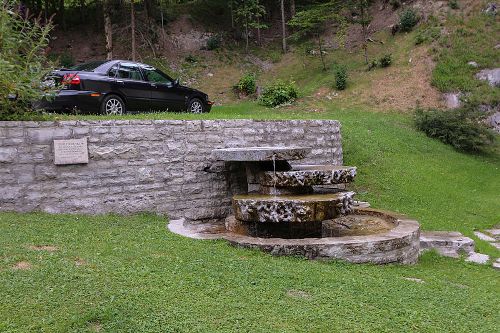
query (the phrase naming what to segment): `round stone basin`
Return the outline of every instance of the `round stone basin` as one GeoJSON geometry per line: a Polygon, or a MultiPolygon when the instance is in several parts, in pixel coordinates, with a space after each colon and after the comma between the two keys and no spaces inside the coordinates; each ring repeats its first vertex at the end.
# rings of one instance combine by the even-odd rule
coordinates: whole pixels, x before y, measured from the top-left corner
{"type": "Polygon", "coordinates": [[[288,187],[296,187],[320,185],[332,185],[352,182],[356,175],[356,167],[325,165],[296,165],[289,171],[268,171],[261,173],[259,181],[261,185],[265,186],[288,187]]]}
{"type": "Polygon", "coordinates": [[[290,147],[255,147],[233,148],[214,149],[212,153],[215,159],[223,161],[270,161],[274,159],[277,160],[297,160],[305,158],[309,154],[312,149],[308,147],[297,147],[294,146],[290,147]]]}
{"type": "Polygon", "coordinates": [[[278,196],[254,194],[238,195],[234,196],[232,201],[236,219],[241,221],[267,223],[269,222],[278,223],[296,223],[319,222],[346,214],[351,212],[354,192],[339,192],[337,193],[316,194],[302,195],[284,195],[278,196]]]}
{"type": "MultiPolygon", "coordinates": [[[[386,230],[366,235],[348,235],[337,237],[324,237],[293,239],[253,237],[234,229],[222,236],[233,245],[241,247],[260,249],[271,254],[280,256],[284,255],[303,256],[309,259],[338,259],[356,263],[374,263],[378,264],[391,263],[413,264],[417,262],[419,253],[419,245],[420,227],[418,222],[399,214],[380,210],[363,208],[354,210],[353,213],[357,216],[361,216],[365,219],[374,218],[385,220],[390,228],[386,230]]],[[[235,217],[229,217],[233,222],[235,217]]]]}
{"type": "Polygon", "coordinates": [[[393,220],[386,217],[384,218],[379,216],[355,214],[349,214],[351,215],[342,216],[331,220],[323,221],[322,226],[322,237],[332,237],[355,236],[373,235],[387,232],[395,227],[395,224],[393,220]]]}

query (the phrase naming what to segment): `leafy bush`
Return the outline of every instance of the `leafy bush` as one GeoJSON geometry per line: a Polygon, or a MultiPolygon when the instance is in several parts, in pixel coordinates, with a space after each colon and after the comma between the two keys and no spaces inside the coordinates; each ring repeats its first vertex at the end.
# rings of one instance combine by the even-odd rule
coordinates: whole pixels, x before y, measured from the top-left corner
{"type": "Polygon", "coordinates": [[[222,41],[221,36],[216,34],[217,35],[213,35],[207,40],[207,44],[206,46],[208,50],[214,50],[220,48],[222,41]]]}
{"type": "Polygon", "coordinates": [[[470,152],[481,151],[487,146],[493,143],[495,138],[493,134],[481,123],[481,117],[478,112],[466,107],[461,109],[451,110],[446,111],[433,109],[424,111],[420,109],[416,111],[415,123],[417,128],[425,133],[430,137],[435,138],[460,150],[470,152]]]}
{"type": "MultiPolygon", "coordinates": [[[[17,120],[38,119],[42,117],[31,109],[31,102],[41,99],[44,92],[41,87],[43,79],[52,69],[45,56],[45,50],[48,44],[49,36],[52,26],[50,22],[43,25],[36,19],[25,19],[19,15],[13,1],[6,1],[1,5],[0,18],[0,120],[17,120]]],[[[47,87],[47,93],[51,88],[47,87]]]]}
{"type": "Polygon", "coordinates": [[[382,57],[381,57],[379,61],[380,67],[384,67],[382,68],[389,67],[391,65],[392,61],[392,56],[391,54],[387,54],[382,57]]]}
{"type": "Polygon", "coordinates": [[[369,71],[378,67],[379,65],[379,64],[378,60],[374,59],[369,63],[368,68],[369,71]]]}
{"type": "Polygon", "coordinates": [[[414,26],[418,23],[418,18],[417,14],[413,9],[409,8],[402,12],[400,16],[399,24],[400,30],[404,32],[408,32],[412,30],[414,26]]]}
{"type": "Polygon", "coordinates": [[[251,73],[248,73],[244,75],[234,87],[234,89],[238,92],[243,93],[247,95],[251,95],[255,93],[256,91],[256,78],[255,74],[251,73]]]}
{"type": "Polygon", "coordinates": [[[268,107],[275,107],[287,103],[291,102],[298,97],[298,91],[293,82],[287,82],[279,80],[273,84],[267,87],[265,87],[259,99],[260,103],[268,107]]]}
{"type": "Polygon", "coordinates": [[[449,7],[452,9],[459,9],[459,5],[457,0],[450,0],[448,3],[449,7]]]}
{"type": "Polygon", "coordinates": [[[379,67],[383,68],[388,67],[392,64],[392,56],[391,54],[387,54],[378,59],[377,61],[376,59],[372,60],[370,64],[368,66],[368,70],[371,70],[376,68],[379,67]]]}
{"type": "Polygon", "coordinates": [[[335,85],[338,90],[342,90],[346,89],[347,85],[347,80],[348,76],[346,68],[342,66],[337,66],[334,73],[335,77],[335,85]]]}

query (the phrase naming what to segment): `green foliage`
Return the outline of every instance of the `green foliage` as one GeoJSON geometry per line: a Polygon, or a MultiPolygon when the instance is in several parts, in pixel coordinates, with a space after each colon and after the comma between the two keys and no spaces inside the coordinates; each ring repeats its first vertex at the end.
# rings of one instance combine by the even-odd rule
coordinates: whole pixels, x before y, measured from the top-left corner
{"type": "Polygon", "coordinates": [[[474,152],[481,151],[486,147],[494,142],[495,138],[491,132],[482,125],[480,114],[475,110],[468,108],[452,110],[443,111],[435,109],[425,110],[417,109],[415,117],[415,123],[417,128],[422,131],[430,137],[435,138],[460,150],[468,152],[474,152]]]}
{"type": "Polygon", "coordinates": [[[263,92],[259,99],[260,103],[268,107],[274,107],[293,102],[298,96],[298,91],[294,83],[295,82],[286,82],[281,80],[277,80],[276,82],[269,86],[264,88],[263,92]]]}
{"type": "Polygon", "coordinates": [[[459,4],[457,0],[449,0],[448,4],[451,9],[459,9],[459,4]]]}
{"type": "Polygon", "coordinates": [[[250,28],[258,28],[260,29],[268,27],[260,21],[266,12],[265,6],[261,5],[259,0],[231,0],[231,5],[234,10],[235,20],[240,26],[244,28],[246,43],[246,50],[248,53],[249,41],[249,32],[250,28]]]}
{"type": "Polygon", "coordinates": [[[402,12],[400,16],[399,21],[400,30],[404,32],[408,32],[412,30],[416,25],[417,24],[419,19],[417,13],[412,8],[408,8],[402,12]]]}
{"type": "Polygon", "coordinates": [[[347,81],[348,77],[347,70],[344,66],[336,66],[334,73],[335,77],[335,83],[336,89],[341,90],[342,90],[346,89],[347,85],[347,81]]]}
{"type": "Polygon", "coordinates": [[[380,67],[385,68],[390,66],[392,62],[392,55],[390,54],[386,54],[379,59],[379,63],[380,67]]]}
{"type": "Polygon", "coordinates": [[[207,44],[206,46],[208,50],[215,50],[220,48],[222,43],[222,39],[220,35],[218,34],[217,34],[210,36],[211,37],[207,40],[207,44]]]}
{"type": "Polygon", "coordinates": [[[304,36],[321,34],[324,30],[326,28],[325,23],[330,20],[344,20],[339,13],[342,2],[334,1],[326,4],[321,4],[313,6],[308,9],[297,12],[293,18],[287,22],[287,25],[295,29],[295,33],[291,36],[294,38],[300,38],[304,36]]]}
{"type": "MultiPolygon", "coordinates": [[[[18,120],[40,118],[41,116],[31,110],[31,102],[40,99],[44,92],[41,87],[44,76],[52,70],[44,52],[49,40],[49,33],[52,28],[50,22],[43,25],[37,20],[25,19],[18,15],[13,2],[5,2],[1,5],[0,16],[0,120],[18,120]]],[[[50,92],[49,87],[46,92],[50,92]]]]}
{"type": "Polygon", "coordinates": [[[248,73],[244,75],[234,87],[234,88],[237,92],[246,94],[247,95],[253,95],[256,91],[256,78],[255,74],[251,73],[248,73]]]}
{"type": "Polygon", "coordinates": [[[332,1],[325,4],[314,5],[308,9],[298,12],[287,24],[296,31],[292,34],[291,38],[297,40],[304,37],[315,36],[318,43],[319,52],[324,70],[326,70],[326,66],[323,55],[322,49],[321,34],[325,29],[327,21],[335,21],[338,23],[337,32],[337,38],[340,45],[343,46],[347,30],[347,23],[345,17],[341,14],[341,10],[345,4],[341,1],[332,1]]]}

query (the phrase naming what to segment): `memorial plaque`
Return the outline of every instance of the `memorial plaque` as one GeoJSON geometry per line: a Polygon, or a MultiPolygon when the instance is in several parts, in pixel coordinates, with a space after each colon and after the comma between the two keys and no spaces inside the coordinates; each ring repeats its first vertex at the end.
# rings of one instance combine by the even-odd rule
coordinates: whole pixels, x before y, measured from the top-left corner
{"type": "Polygon", "coordinates": [[[54,140],[54,162],[56,165],[79,164],[84,164],[88,163],[88,157],[87,138],[83,138],[80,139],[54,140]]]}

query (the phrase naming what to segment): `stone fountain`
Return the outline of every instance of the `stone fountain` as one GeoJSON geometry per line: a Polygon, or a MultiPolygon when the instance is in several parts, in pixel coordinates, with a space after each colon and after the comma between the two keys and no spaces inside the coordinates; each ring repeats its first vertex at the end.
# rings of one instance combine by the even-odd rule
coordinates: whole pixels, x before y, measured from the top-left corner
{"type": "Polygon", "coordinates": [[[214,159],[228,163],[245,163],[248,193],[235,195],[232,200],[234,214],[226,218],[224,228],[212,232],[219,235],[211,238],[223,238],[237,246],[260,249],[275,255],[298,255],[313,259],[340,259],[358,263],[395,263],[412,264],[418,260],[420,231],[418,223],[399,214],[356,206],[353,200],[354,192],[345,190],[345,185],[353,181],[356,175],[356,168],[348,166],[320,165],[301,165],[288,163],[304,158],[312,149],[304,147],[249,147],[217,149],[212,152],[214,159]]]}

